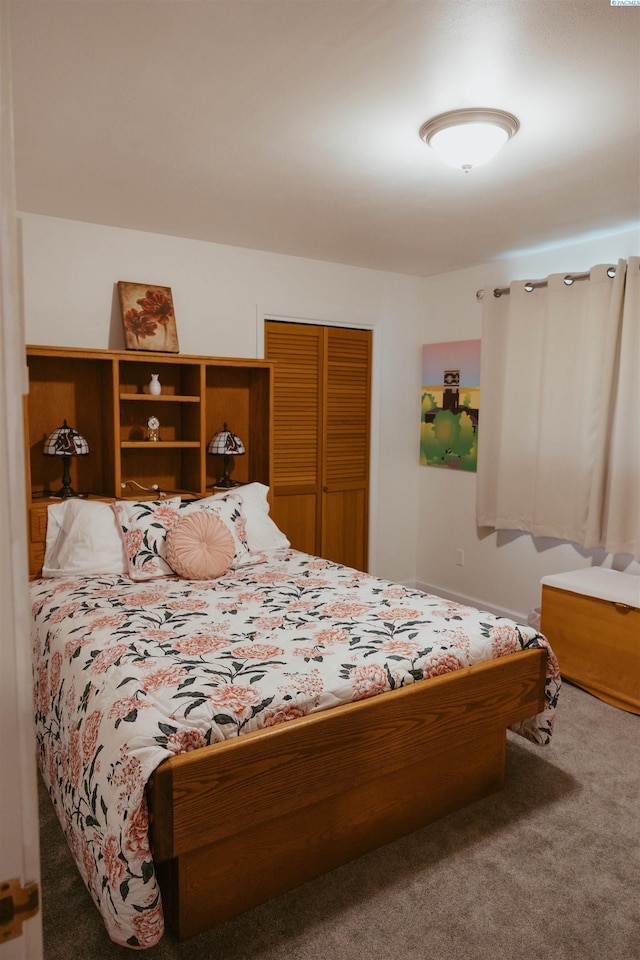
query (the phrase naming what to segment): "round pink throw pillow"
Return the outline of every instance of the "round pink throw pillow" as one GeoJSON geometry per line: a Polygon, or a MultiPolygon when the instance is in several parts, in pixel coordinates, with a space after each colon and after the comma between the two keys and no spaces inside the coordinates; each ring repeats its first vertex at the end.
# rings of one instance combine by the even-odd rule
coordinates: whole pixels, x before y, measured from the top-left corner
{"type": "Polygon", "coordinates": [[[181,519],[168,531],[166,542],[166,558],[173,570],[182,578],[200,580],[217,578],[229,569],[235,553],[235,548],[232,535],[223,522],[216,516],[204,509],[194,511],[181,519]]]}

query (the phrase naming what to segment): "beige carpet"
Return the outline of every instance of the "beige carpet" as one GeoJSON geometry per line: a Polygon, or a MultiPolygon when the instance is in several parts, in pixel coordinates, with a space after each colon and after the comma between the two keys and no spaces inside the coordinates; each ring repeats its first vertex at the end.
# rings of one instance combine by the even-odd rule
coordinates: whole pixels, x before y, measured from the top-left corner
{"type": "MultiPolygon", "coordinates": [[[[554,742],[541,749],[509,735],[506,790],[246,913],[209,933],[180,945],[167,933],[159,945],[143,954],[153,960],[378,960],[640,960],[640,718],[607,705],[567,683],[562,689],[554,742]]],[[[46,960],[106,960],[134,955],[110,941],[76,871],[47,795],[41,790],[43,913],[46,960]]]]}

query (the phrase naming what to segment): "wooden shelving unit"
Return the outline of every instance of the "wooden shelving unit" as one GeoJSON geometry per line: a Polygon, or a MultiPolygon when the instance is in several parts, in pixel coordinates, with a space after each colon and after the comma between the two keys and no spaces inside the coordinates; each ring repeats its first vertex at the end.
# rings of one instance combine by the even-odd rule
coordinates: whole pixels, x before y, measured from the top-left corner
{"type": "Polygon", "coordinates": [[[72,459],[72,484],[79,493],[100,498],[140,499],[144,492],[134,486],[122,487],[130,479],[147,488],[155,484],[168,494],[179,493],[196,497],[206,495],[222,472],[221,458],[207,454],[208,442],[226,423],[243,441],[247,453],[233,459],[233,478],[242,483],[257,481],[272,486],[272,364],[266,361],[42,346],[28,346],[27,350],[30,390],[25,402],[25,433],[27,452],[27,493],[34,550],[31,566],[41,564],[44,547],[42,532],[48,505],[61,485],[60,458],[43,456],[43,440],[65,420],[88,440],[89,455],[72,459]],[[148,441],[147,420],[153,415],[160,421],[158,442],[148,441]],[[163,393],[153,397],[147,389],[153,372],[158,374],[163,393]]]}

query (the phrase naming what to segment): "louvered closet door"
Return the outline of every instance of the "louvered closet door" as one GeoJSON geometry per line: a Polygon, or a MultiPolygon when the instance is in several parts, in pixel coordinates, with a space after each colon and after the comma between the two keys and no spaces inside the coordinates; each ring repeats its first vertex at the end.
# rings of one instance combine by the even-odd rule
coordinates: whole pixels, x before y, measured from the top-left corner
{"type": "Polygon", "coordinates": [[[321,556],[365,571],[367,564],[369,475],[371,331],[325,327],[324,397],[321,528],[321,556]]]}
{"type": "Polygon", "coordinates": [[[265,358],[275,362],[273,382],[274,386],[272,516],[277,525],[285,532],[294,548],[314,555],[318,553],[318,539],[321,485],[321,430],[323,343],[323,327],[266,321],[265,326],[265,358]]]}
{"type": "Polygon", "coordinates": [[[366,569],[368,528],[371,331],[267,321],[265,325],[265,357],[274,362],[274,424],[273,517],[289,538],[295,548],[362,569],[366,569]]]}

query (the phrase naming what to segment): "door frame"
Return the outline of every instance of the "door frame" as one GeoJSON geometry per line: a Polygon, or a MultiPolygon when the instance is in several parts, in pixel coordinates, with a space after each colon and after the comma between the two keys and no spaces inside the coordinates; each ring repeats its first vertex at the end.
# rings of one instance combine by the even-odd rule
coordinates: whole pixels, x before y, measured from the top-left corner
{"type": "MultiPolygon", "coordinates": [[[[12,120],[11,56],[8,7],[0,3],[0,407],[0,488],[6,493],[0,500],[0,534],[4,548],[0,554],[0,604],[2,611],[0,634],[0,766],[2,772],[0,786],[0,884],[17,879],[19,888],[36,883],[41,890],[37,775],[29,619],[26,488],[23,416],[23,398],[28,389],[20,274],[20,248],[16,212],[12,120]]],[[[41,909],[22,923],[22,934],[0,943],[2,960],[41,960],[43,955],[42,932],[42,914],[41,909]]]]}

